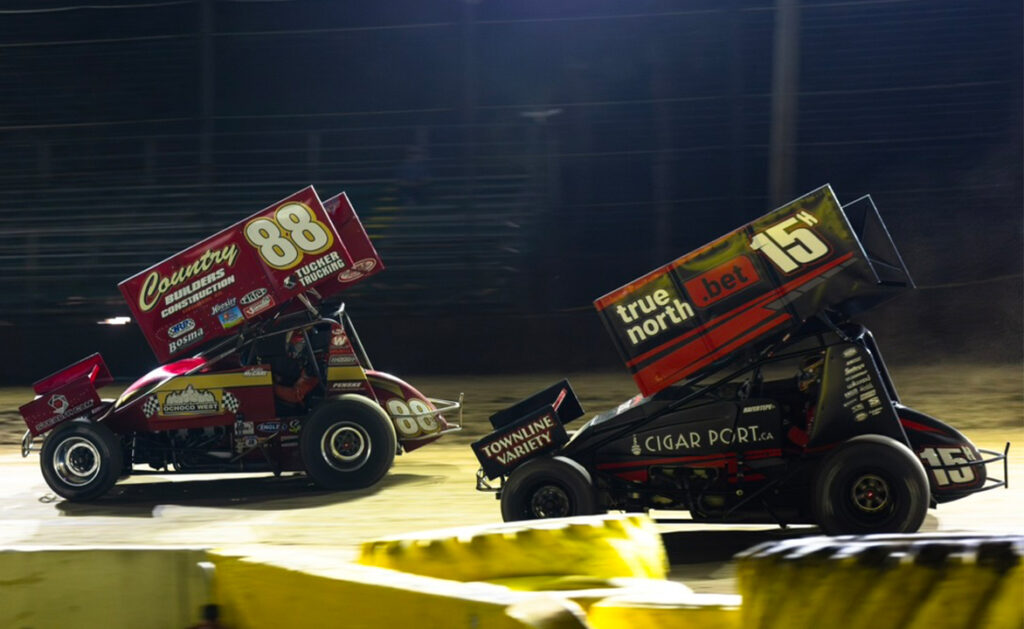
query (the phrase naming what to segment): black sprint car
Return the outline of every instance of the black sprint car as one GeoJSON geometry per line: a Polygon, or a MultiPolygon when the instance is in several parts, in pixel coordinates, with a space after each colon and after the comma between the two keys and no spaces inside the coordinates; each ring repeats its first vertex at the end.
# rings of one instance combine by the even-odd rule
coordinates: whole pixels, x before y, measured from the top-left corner
{"type": "Polygon", "coordinates": [[[917,531],[930,507],[1006,484],[1006,453],[981,450],[955,428],[902,404],[871,333],[852,317],[913,285],[870,197],[841,208],[827,185],[599,299],[596,305],[642,393],[614,409],[596,415],[571,436],[564,427],[584,412],[566,380],[490,417],[494,431],[472,445],[480,462],[476,488],[499,493],[504,520],[557,517],[615,510],[684,510],[701,522],[817,523],[828,534],[917,531]],[[988,475],[987,465],[1003,462],[1002,479],[988,475]]]}

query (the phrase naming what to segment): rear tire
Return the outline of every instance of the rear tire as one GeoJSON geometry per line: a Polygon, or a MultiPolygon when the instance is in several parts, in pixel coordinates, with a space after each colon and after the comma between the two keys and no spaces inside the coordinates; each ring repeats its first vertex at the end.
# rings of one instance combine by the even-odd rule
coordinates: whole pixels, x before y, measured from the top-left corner
{"type": "Polygon", "coordinates": [[[511,521],[598,514],[597,496],[590,475],[579,463],[564,457],[545,457],[528,461],[513,471],[502,489],[501,498],[501,508],[503,521],[511,521]]]}
{"type": "Polygon", "coordinates": [[[121,475],[124,467],[124,457],[120,440],[106,425],[90,422],[84,419],[71,421],[60,426],[47,436],[41,448],[40,463],[43,476],[50,488],[57,494],[70,501],[88,501],[98,498],[110,490],[121,475]]]}
{"type": "Polygon", "coordinates": [[[891,438],[879,435],[862,435],[840,445],[822,460],[812,488],[812,510],[819,526],[826,534],[913,533],[919,529],[926,515],[929,503],[929,483],[923,465],[907,446],[891,438]]]}
{"type": "Polygon", "coordinates": [[[325,401],[317,407],[304,423],[300,435],[300,451],[307,473],[316,484],[326,489],[341,490],[366,488],[378,482],[390,468],[397,452],[397,438],[391,420],[379,406],[364,397],[352,395],[344,399],[325,401]]]}

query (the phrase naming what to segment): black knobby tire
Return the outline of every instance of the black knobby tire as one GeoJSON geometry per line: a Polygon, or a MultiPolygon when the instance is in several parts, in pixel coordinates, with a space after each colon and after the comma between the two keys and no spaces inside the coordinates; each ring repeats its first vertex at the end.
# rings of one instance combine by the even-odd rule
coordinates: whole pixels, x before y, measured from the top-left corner
{"type": "Polygon", "coordinates": [[[124,453],[119,439],[107,426],[84,420],[76,420],[61,425],[46,437],[41,449],[40,462],[42,474],[50,488],[60,496],[70,501],[88,501],[98,498],[110,490],[122,474],[124,465],[124,453]]]}
{"type": "Polygon", "coordinates": [[[828,534],[913,533],[919,529],[926,515],[929,503],[929,483],[923,465],[907,446],[891,438],[879,435],[862,435],[840,445],[822,460],[813,483],[811,498],[815,519],[823,531],[828,534]]]}
{"type": "Polygon", "coordinates": [[[363,397],[353,395],[341,400],[329,400],[321,403],[305,421],[300,434],[300,451],[307,473],[316,484],[324,488],[334,490],[358,489],[371,486],[380,480],[392,466],[397,450],[397,438],[391,420],[377,404],[363,397]]]}
{"type": "Polygon", "coordinates": [[[577,462],[564,457],[544,457],[528,461],[514,470],[502,488],[501,499],[501,509],[504,522],[512,521],[595,514],[599,511],[595,489],[589,473],[577,462]]]}

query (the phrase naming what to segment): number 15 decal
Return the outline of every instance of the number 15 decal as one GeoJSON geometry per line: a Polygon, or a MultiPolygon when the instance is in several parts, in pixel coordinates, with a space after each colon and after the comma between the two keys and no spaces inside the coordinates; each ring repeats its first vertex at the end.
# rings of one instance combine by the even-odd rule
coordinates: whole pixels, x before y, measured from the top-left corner
{"type": "Polygon", "coordinates": [[[817,223],[818,219],[809,213],[802,210],[794,216],[784,220],[754,235],[750,242],[750,247],[766,255],[777,268],[784,273],[795,271],[800,265],[812,262],[828,254],[829,248],[809,227],[817,223]],[[798,226],[801,222],[808,227],[798,226]]]}
{"type": "Polygon", "coordinates": [[[973,452],[967,447],[930,447],[922,450],[918,456],[931,470],[936,480],[936,485],[941,486],[971,483],[976,479],[975,473],[969,462],[976,460],[973,452]]]}

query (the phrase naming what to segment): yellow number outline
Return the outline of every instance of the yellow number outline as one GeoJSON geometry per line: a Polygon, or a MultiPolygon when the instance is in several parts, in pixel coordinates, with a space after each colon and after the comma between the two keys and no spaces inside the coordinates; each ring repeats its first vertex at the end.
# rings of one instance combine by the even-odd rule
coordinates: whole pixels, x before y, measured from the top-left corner
{"type": "Polygon", "coordinates": [[[334,245],[333,233],[323,222],[319,221],[317,215],[307,204],[296,201],[290,201],[278,207],[275,211],[273,217],[259,216],[248,222],[243,229],[243,233],[251,246],[256,249],[260,259],[269,266],[278,270],[287,270],[293,268],[301,263],[305,255],[315,255],[328,250],[334,245]],[[276,265],[265,258],[262,253],[262,247],[254,242],[249,235],[249,226],[259,220],[268,220],[273,223],[278,230],[280,237],[290,242],[294,247],[297,253],[295,260],[284,265],[276,265]],[[278,214],[290,206],[299,206],[305,211],[309,219],[306,224],[319,226],[327,236],[326,244],[314,250],[305,250],[291,235],[293,230],[285,230],[278,218],[278,214]]]}

